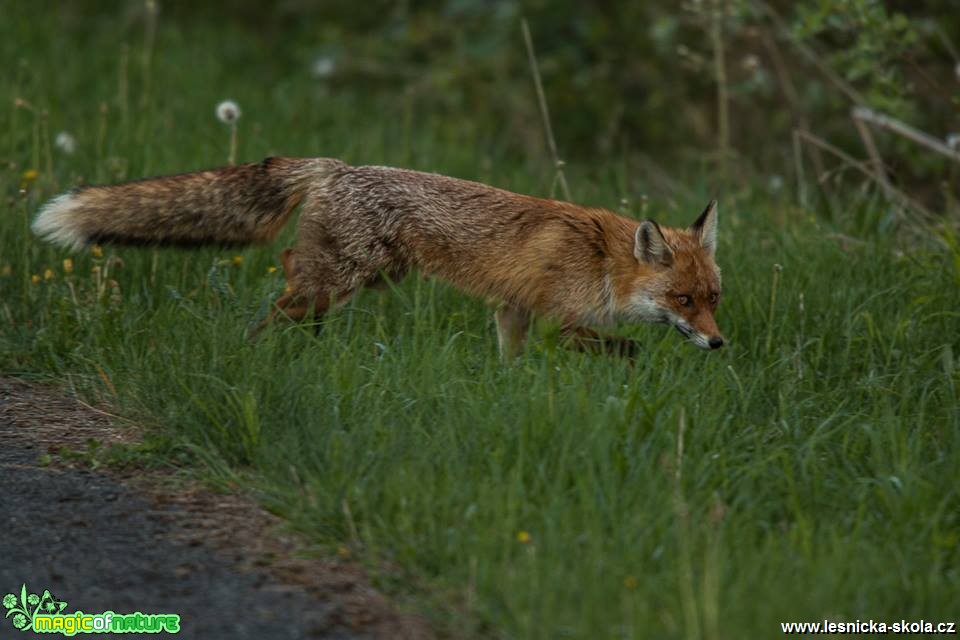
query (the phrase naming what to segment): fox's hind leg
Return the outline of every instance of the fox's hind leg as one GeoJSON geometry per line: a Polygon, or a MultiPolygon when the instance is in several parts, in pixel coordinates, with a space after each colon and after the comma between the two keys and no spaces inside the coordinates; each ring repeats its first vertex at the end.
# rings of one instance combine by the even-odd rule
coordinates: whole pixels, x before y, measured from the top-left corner
{"type": "Polygon", "coordinates": [[[507,360],[520,354],[526,340],[531,318],[530,312],[517,306],[509,304],[504,304],[495,312],[500,355],[502,359],[507,360]]]}
{"type": "MultiPolygon", "coordinates": [[[[280,261],[285,274],[286,286],[284,294],[275,301],[273,309],[251,334],[251,338],[255,337],[279,315],[295,323],[301,321],[312,312],[315,317],[322,316],[334,304],[343,304],[355,291],[348,287],[337,289],[323,287],[320,283],[330,279],[316,276],[311,281],[305,282],[301,263],[297,260],[296,251],[291,248],[285,248],[280,255],[280,261]]],[[[318,333],[320,325],[316,325],[318,333]]]]}
{"type": "Polygon", "coordinates": [[[267,315],[250,334],[250,339],[256,338],[262,330],[272,322],[277,316],[281,314],[295,322],[303,318],[309,311],[309,306],[306,299],[297,293],[295,285],[297,272],[294,256],[294,249],[286,248],[280,253],[280,261],[284,272],[286,284],[284,294],[274,302],[272,310],[267,315]]]}

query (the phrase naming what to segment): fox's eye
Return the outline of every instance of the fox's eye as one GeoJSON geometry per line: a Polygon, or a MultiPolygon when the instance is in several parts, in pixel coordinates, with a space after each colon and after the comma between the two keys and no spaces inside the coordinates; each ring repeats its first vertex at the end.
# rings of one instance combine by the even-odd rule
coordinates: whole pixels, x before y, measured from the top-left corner
{"type": "Polygon", "coordinates": [[[686,307],[691,306],[692,300],[690,296],[686,295],[677,295],[677,302],[682,306],[686,307]]]}

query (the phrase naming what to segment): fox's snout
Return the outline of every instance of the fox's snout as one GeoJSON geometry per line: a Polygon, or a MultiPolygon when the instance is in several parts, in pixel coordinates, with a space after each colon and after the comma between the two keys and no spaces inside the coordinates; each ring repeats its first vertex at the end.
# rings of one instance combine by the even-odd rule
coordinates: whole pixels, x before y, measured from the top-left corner
{"type": "Polygon", "coordinates": [[[681,333],[687,337],[699,347],[708,350],[715,350],[724,346],[725,342],[724,338],[722,336],[718,335],[709,336],[696,331],[688,332],[681,331],[681,333]]]}
{"type": "Polygon", "coordinates": [[[680,334],[687,338],[700,348],[710,350],[715,350],[724,346],[725,342],[724,338],[718,333],[708,334],[698,330],[682,320],[678,320],[674,325],[680,334]]]}

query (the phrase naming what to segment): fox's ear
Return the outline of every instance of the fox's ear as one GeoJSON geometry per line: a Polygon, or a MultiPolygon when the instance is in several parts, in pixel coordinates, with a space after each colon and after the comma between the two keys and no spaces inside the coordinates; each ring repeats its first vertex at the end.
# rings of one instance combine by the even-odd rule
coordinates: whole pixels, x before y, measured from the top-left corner
{"type": "Polygon", "coordinates": [[[665,266],[669,266],[673,258],[673,253],[656,222],[652,220],[647,220],[642,222],[636,231],[634,252],[638,261],[665,266]]]}
{"type": "Polygon", "coordinates": [[[690,228],[690,232],[698,238],[701,245],[712,258],[716,253],[718,217],[718,204],[716,200],[711,200],[708,204],[703,212],[690,228]]]}

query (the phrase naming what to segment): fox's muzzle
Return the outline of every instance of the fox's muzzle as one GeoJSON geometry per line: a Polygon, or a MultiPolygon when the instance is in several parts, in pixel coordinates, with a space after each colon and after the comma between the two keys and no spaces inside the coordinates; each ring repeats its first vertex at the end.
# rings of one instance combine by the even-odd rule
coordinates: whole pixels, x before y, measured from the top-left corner
{"type": "Polygon", "coordinates": [[[711,336],[707,336],[686,325],[677,323],[673,325],[681,335],[695,343],[699,347],[703,349],[715,350],[720,348],[724,345],[724,341],[723,337],[719,335],[711,336]]]}

